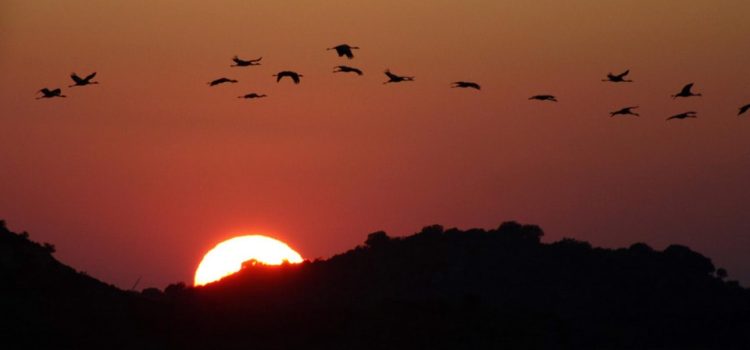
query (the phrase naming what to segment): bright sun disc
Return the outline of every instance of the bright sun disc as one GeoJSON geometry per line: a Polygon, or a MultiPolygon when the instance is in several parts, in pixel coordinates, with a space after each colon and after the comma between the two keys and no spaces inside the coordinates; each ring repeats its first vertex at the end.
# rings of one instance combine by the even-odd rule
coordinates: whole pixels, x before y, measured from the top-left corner
{"type": "Polygon", "coordinates": [[[279,265],[286,261],[290,263],[299,263],[303,261],[302,257],[285,243],[269,237],[260,235],[247,235],[233,238],[219,243],[204,256],[196,271],[194,281],[194,286],[201,286],[219,280],[240,270],[243,262],[254,259],[261,263],[269,265],[279,265]]]}

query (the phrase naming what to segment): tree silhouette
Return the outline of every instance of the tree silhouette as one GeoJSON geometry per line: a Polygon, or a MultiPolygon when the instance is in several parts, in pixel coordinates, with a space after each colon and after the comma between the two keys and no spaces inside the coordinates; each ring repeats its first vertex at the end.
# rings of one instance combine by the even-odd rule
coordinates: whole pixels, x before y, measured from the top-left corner
{"type": "Polygon", "coordinates": [[[378,231],[373,233],[368,234],[365,244],[368,247],[374,248],[383,246],[387,245],[391,238],[387,234],[386,232],[382,231],[378,231]]]}
{"type": "Polygon", "coordinates": [[[500,234],[515,240],[528,242],[539,243],[544,234],[543,230],[538,225],[523,225],[513,221],[509,221],[501,224],[498,228],[500,234]]]}

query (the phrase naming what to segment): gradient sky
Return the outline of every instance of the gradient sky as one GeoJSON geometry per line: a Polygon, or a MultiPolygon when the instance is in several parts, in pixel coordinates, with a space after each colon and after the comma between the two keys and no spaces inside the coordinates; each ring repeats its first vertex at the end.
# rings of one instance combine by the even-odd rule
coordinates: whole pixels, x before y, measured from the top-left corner
{"type": "Polygon", "coordinates": [[[33,240],[55,243],[60,261],[126,289],[142,276],[140,288],[190,280],[203,254],[220,241],[239,234],[265,233],[283,240],[307,258],[328,257],[362,243],[369,232],[384,230],[395,236],[412,233],[427,225],[492,228],[509,219],[543,226],[546,242],[569,236],[611,248],[642,241],[660,249],[671,243],[682,243],[708,256],[747,286],[750,281],[750,116],[736,118],[737,107],[750,102],[750,1],[494,1],[105,1],[11,1],[0,2],[0,215],[14,231],[29,231],[33,240]],[[69,72],[96,72],[101,85],[69,89],[69,72]],[[271,75],[286,68],[305,74],[301,84],[277,83],[271,75]],[[362,47],[352,61],[324,49],[343,42],[362,47]],[[669,97],[690,81],[705,97],[675,101],[669,97]],[[62,87],[68,98],[36,101],[34,93],[43,87],[62,87]],[[610,71],[617,73],[629,68],[634,84],[609,84],[599,81],[610,71]],[[413,83],[383,85],[385,68],[417,78],[413,83]],[[640,105],[641,118],[609,118],[608,112],[630,105],[640,105]],[[264,57],[260,67],[229,68],[233,54],[246,58],[264,57]],[[450,81],[473,80],[483,85],[481,92],[448,88],[450,81]],[[364,77],[330,73],[338,63],[361,67],[364,77]],[[699,111],[699,119],[665,122],[665,117],[690,110],[699,111]],[[543,93],[557,94],[559,104],[527,101],[528,96],[543,93]],[[208,88],[206,82],[222,76],[237,78],[238,84],[208,88]],[[268,99],[247,101],[235,97],[248,92],[267,93],[268,99]]]}

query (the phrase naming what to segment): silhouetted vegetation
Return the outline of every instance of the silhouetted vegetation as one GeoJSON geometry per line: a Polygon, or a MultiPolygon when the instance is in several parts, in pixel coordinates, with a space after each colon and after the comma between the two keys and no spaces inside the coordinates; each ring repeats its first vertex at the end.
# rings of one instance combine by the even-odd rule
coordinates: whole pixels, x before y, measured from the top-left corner
{"type": "Polygon", "coordinates": [[[567,238],[550,244],[540,243],[544,233],[538,226],[507,222],[492,230],[477,229],[461,230],[432,225],[409,237],[390,237],[383,231],[368,234],[363,245],[326,260],[276,266],[247,263],[239,273],[198,289],[177,282],[161,290],[147,287],[141,293],[123,292],[82,275],[55,261],[48,249],[9,231],[0,223],[0,271],[4,282],[0,302],[3,308],[2,339],[20,339],[38,347],[94,348],[106,343],[108,348],[246,348],[269,349],[310,348],[370,349],[484,348],[615,349],[741,349],[750,346],[750,292],[735,281],[728,281],[725,269],[716,269],[711,260],[685,246],[672,245],[660,252],[641,242],[622,249],[593,248],[589,243],[567,238]]]}

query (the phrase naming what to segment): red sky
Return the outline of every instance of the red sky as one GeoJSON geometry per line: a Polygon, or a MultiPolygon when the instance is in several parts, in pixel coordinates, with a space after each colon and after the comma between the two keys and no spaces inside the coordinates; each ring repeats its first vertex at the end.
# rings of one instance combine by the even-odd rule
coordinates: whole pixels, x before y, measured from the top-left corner
{"type": "Polygon", "coordinates": [[[743,1],[535,1],[389,1],[308,1],[64,1],[4,1],[0,6],[0,215],[14,231],[29,231],[33,240],[54,242],[59,260],[126,289],[141,275],[140,288],[190,280],[202,255],[217,242],[238,234],[265,233],[287,242],[307,258],[328,257],[363,242],[367,233],[382,229],[393,235],[410,234],[429,224],[490,228],[510,219],[542,225],[548,242],[569,236],[611,248],[643,240],[657,248],[680,242],[707,255],[747,285],[750,280],[750,185],[750,116],[736,118],[737,107],[750,102],[749,2],[743,1]],[[97,72],[98,86],[67,88],[70,72],[97,72]],[[361,47],[353,61],[339,58],[325,48],[344,42],[361,47]],[[276,83],[271,75],[286,68],[304,74],[302,84],[276,83]],[[36,101],[34,93],[42,87],[62,87],[68,98],[36,101]],[[690,81],[704,97],[675,101],[668,97],[690,81]],[[385,68],[417,78],[414,83],[383,85],[385,68]],[[631,69],[632,84],[608,84],[600,81],[607,73],[631,69]],[[229,68],[235,53],[246,59],[264,56],[261,67],[229,68]],[[609,111],[638,104],[641,118],[608,118],[609,111]],[[363,68],[364,77],[330,73],[338,63],[363,68]],[[478,81],[482,92],[448,88],[456,80],[478,81]],[[699,119],[665,122],[666,116],[690,110],[698,111],[699,119]],[[527,101],[528,96],[543,93],[557,94],[559,104],[527,101]],[[209,88],[205,83],[221,76],[239,79],[238,84],[209,88]],[[267,93],[267,100],[246,101],[235,97],[250,92],[267,93]]]}

